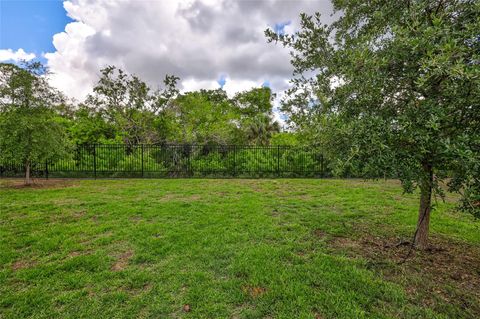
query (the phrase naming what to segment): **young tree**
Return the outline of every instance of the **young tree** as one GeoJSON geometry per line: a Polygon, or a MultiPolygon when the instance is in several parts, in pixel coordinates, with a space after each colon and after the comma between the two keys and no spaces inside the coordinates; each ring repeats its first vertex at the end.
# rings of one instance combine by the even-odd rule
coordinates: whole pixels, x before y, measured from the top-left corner
{"type": "Polygon", "coordinates": [[[441,181],[447,181],[450,189],[464,194],[464,206],[478,214],[480,207],[479,187],[480,137],[480,11],[480,2],[467,0],[391,1],[333,0],[339,18],[330,25],[322,24],[320,14],[301,16],[301,30],[292,35],[277,34],[271,30],[265,31],[270,41],[278,41],[292,49],[292,63],[295,69],[294,89],[290,92],[292,99],[284,105],[292,117],[300,122],[312,116],[322,118],[332,115],[348,127],[352,153],[364,162],[364,173],[386,166],[394,167],[407,192],[420,188],[419,212],[414,244],[421,249],[427,247],[430,216],[433,194],[442,194],[441,181]],[[299,102],[296,97],[306,94],[310,99],[299,102]],[[315,74],[311,78],[305,74],[315,74]]]}
{"type": "Polygon", "coordinates": [[[45,161],[61,154],[65,148],[65,136],[63,126],[56,120],[55,105],[63,102],[63,97],[48,85],[46,77],[46,69],[39,63],[26,63],[21,67],[11,64],[0,64],[0,159],[13,161],[22,163],[25,169],[25,184],[31,184],[31,170],[33,165],[38,164],[44,165],[45,161]]]}

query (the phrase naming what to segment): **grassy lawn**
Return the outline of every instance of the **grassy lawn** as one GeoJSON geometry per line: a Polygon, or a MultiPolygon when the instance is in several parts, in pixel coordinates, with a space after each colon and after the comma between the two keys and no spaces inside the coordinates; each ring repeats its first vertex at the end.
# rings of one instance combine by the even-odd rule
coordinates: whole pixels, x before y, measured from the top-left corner
{"type": "Polygon", "coordinates": [[[432,216],[432,249],[427,252],[415,252],[405,263],[399,264],[408,252],[408,245],[397,244],[412,237],[416,220],[418,200],[415,195],[404,195],[397,181],[323,180],[94,180],[52,182],[41,187],[25,188],[13,187],[10,180],[0,180],[0,318],[413,318],[479,318],[480,311],[480,222],[453,210],[453,201],[438,202],[432,216]]]}

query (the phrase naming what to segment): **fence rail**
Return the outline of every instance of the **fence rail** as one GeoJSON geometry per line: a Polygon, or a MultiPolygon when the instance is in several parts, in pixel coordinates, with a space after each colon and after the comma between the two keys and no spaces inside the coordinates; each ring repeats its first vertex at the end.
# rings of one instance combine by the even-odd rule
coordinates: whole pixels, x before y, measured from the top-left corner
{"type": "MultiPolygon", "coordinates": [[[[37,177],[111,178],[118,177],[158,178],[191,177],[307,177],[322,177],[326,176],[324,158],[320,151],[312,148],[283,146],[208,145],[154,145],[146,144],[132,145],[91,144],[93,145],[78,145],[62,158],[32,165],[32,174],[37,177]]],[[[0,163],[0,176],[7,177],[18,177],[23,175],[25,169],[18,163],[8,162],[0,163]]]]}

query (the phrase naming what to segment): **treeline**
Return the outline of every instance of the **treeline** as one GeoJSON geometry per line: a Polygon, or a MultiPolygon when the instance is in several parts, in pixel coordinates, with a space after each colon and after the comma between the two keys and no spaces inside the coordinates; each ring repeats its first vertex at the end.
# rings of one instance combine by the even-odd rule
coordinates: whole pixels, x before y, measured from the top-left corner
{"type": "MultiPolygon", "coordinates": [[[[41,64],[36,62],[19,65],[0,63],[0,162],[5,167],[14,167],[14,171],[24,170],[29,181],[30,171],[47,162],[53,165],[60,160],[72,167],[83,165],[74,151],[80,147],[95,144],[124,144],[127,150],[139,144],[166,145],[170,144],[223,146],[236,145],[264,146],[271,145],[300,145],[295,132],[282,132],[279,123],[274,120],[273,107],[274,96],[269,87],[260,87],[238,93],[230,98],[222,88],[211,90],[203,90],[181,93],[178,88],[179,77],[166,75],[161,89],[153,89],[141,79],[111,65],[101,70],[101,76],[92,91],[82,103],[73,103],[60,92],[49,85],[48,70],[41,64]]],[[[226,167],[225,163],[221,164],[217,154],[203,154],[198,160],[209,161],[211,167],[226,167]]],[[[179,155],[169,154],[175,158],[174,162],[152,157],[157,164],[170,167],[174,171],[181,161],[179,155]]],[[[115,162],[108,163],[112,169],[120,169],[122,161],[127,163],[133,155],[127,152],[121,156],[115,155],[115,162]]],[[[254,160],[266,163],[275,159],[266,156],[254,160]]],[[[245,169],[253,168],[256,162],[251,162],[245,169]]]]}
{"type": "Polygon", "coordinates": [[[167,75],[163,82],[163,89],[155,90],[137,76],[128,74],[112,65],[101,70],[101,77],[86,100],[78,105],[61,104],[57,106],[58,115],[63,121],[69,140],[74,144],[117,143],[132,145],[141,143],[146,144],[221,144],[262,145],[291,143],[292,139],[280,134],[280,124],[273,119],[273,100],[274,96],[268,87],[253,88],[248,91],[237,93],[233,98],[229,98],[224,90],[220,89],[180,93],[178,89],[178,77],[167,75]]]}

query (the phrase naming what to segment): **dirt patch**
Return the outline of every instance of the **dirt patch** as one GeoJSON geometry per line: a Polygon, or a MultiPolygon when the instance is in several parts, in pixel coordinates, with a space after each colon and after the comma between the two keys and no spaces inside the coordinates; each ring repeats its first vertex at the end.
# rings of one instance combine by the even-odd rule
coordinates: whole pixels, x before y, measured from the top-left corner
{"type": "Polygon", "coordinates": [[[178,201],[187,201],[185,202],[193,201],[197,201],[202,199],[203,198],[199,195],[190,195],[178,194],[172,193],[174,194],[167,194],[157,199],[157,202],[161,202],[178,201]]]}
{"type": "Polygon", "coordinates": [[[128,265],[129,261],[133,256],[134,254],[132,250],[128,250],[117,257],[117,261],[112,265],[111,270],[114,271],[120,271],[125,269],[128,265]]]}
{"type": "Polygon", "coordinates": [[[71,179],[33,179],[31,185],[25,185],[24,180],[22,179],[8,179],[0,182],[0,188],[24,189],[34,189],[51,188],[55,189],[56,188],[60,188],[71,187],[76,186],[75,180],[71,179]]]}
{"type": "Polygon", "coordinates": [[[85,250],[83,251],[72,251],[68,253],[64,259],[66,260],[71,259],[82,256],[86,256],[92,253],[92,251],[90,250],[85,250]]]}
{"type": "Polygon", "coordinates": [[[363,255],[363,251],[358,249],[361,245],[361,243],[357,240],[347,237],[335,237],[327,242],[331,245],[338,249],[347,250],[347,253],[350,253],[352,257],[355,256],[360,253],[362,255],[363,255]]]}
{"type": "Polygon", "coordinates": [[[316,229],[313,231],[313,235],[318,238],[322,238],[322,239],[327,237],[329,235],[326,232],[320,229],[316,229]]]}
{"type": "Polygon", "coordinates": [[[80,210],[82,211],[77,211],[73,212],[72,217],[73,217],[77,220],[81,219],[86,216],[87,212],[84,210],[80,210]]]}
{"type": "Polygon", "coordinates": [[[242,304],[238,304],[232,311],[230,317],[230,319],[238,319],[243,318],[245,317],[241,314],[247,311],[253,309],[253,306],[249,304],[243,303],[242,304]]]}
{"type": "Polygon", "coordinates": [[[279,217],[283,215],[285,215],[285,213],[281,211],[280,210],[275,208],[276,209],[273,209],[270,215],[273,217],[279,217]]]}
{"type": "Polygon", "coordinates": [[[151,283],[145,283],[144,285],[140,287],[123,286],[116,288],[132,296],[138,296],[138,295],[147,293],[152,290],[153,286],[151,283]]]}
{"type": "Polygon", "coordinates": [[[261,287],[246,285],[247,286],[242,286],[242,291],[246,294],[250,295],[252,298],[256,298],[262,295],[266,292],[266,288],[262,287],[261,287]]]}
{"type": "Polygon", "coordinates": [[[72,258],[75,257],[82,255],[83,254],[79,251],[72,251],[74,252],[70,252],[68,255],[68,257],[72,258]]]}
{"type": "Polygon", "coordinates": [[[138,215],[133,215],[135,216],[130,216],[129,219],[131,221],[137,223],[145,219],[142,216],[138,215]]]}
{"type": "Polygon", "coordinates": [[[263,180],[251,179],[240,179],[235,182],[245,187],[247,187],[251,189],[252,191],[257,192],[263,193],[265,190],[264,186],[264,182],[263,180]]]}
{"type": "Polygon", "coordinates": [[[16,271],[33,267],[35,266],[35,263],[34,263],[30,261],[20,260],[18,260],[13,263],[12,268],[15,272],[16,271]]]}
{"type": "Polygon", "coordinates": [[[388,238],[369,235],[365,235],[360,238],[333,237],[329,242],[332,248],[346,251],[351,257],[364,257],[367,261],[367,267],[382,275],[387,280],[403,285],[412,302],[433,308],[440,308],[446,303],[450,303],[463,310],[474,317],[480,317],[480,247],[439,237],[430,238],[430,247],[427,251],[412,250],[408,259],[404,259],[410,254],[411,244],[393,237],[388,238]]]}

